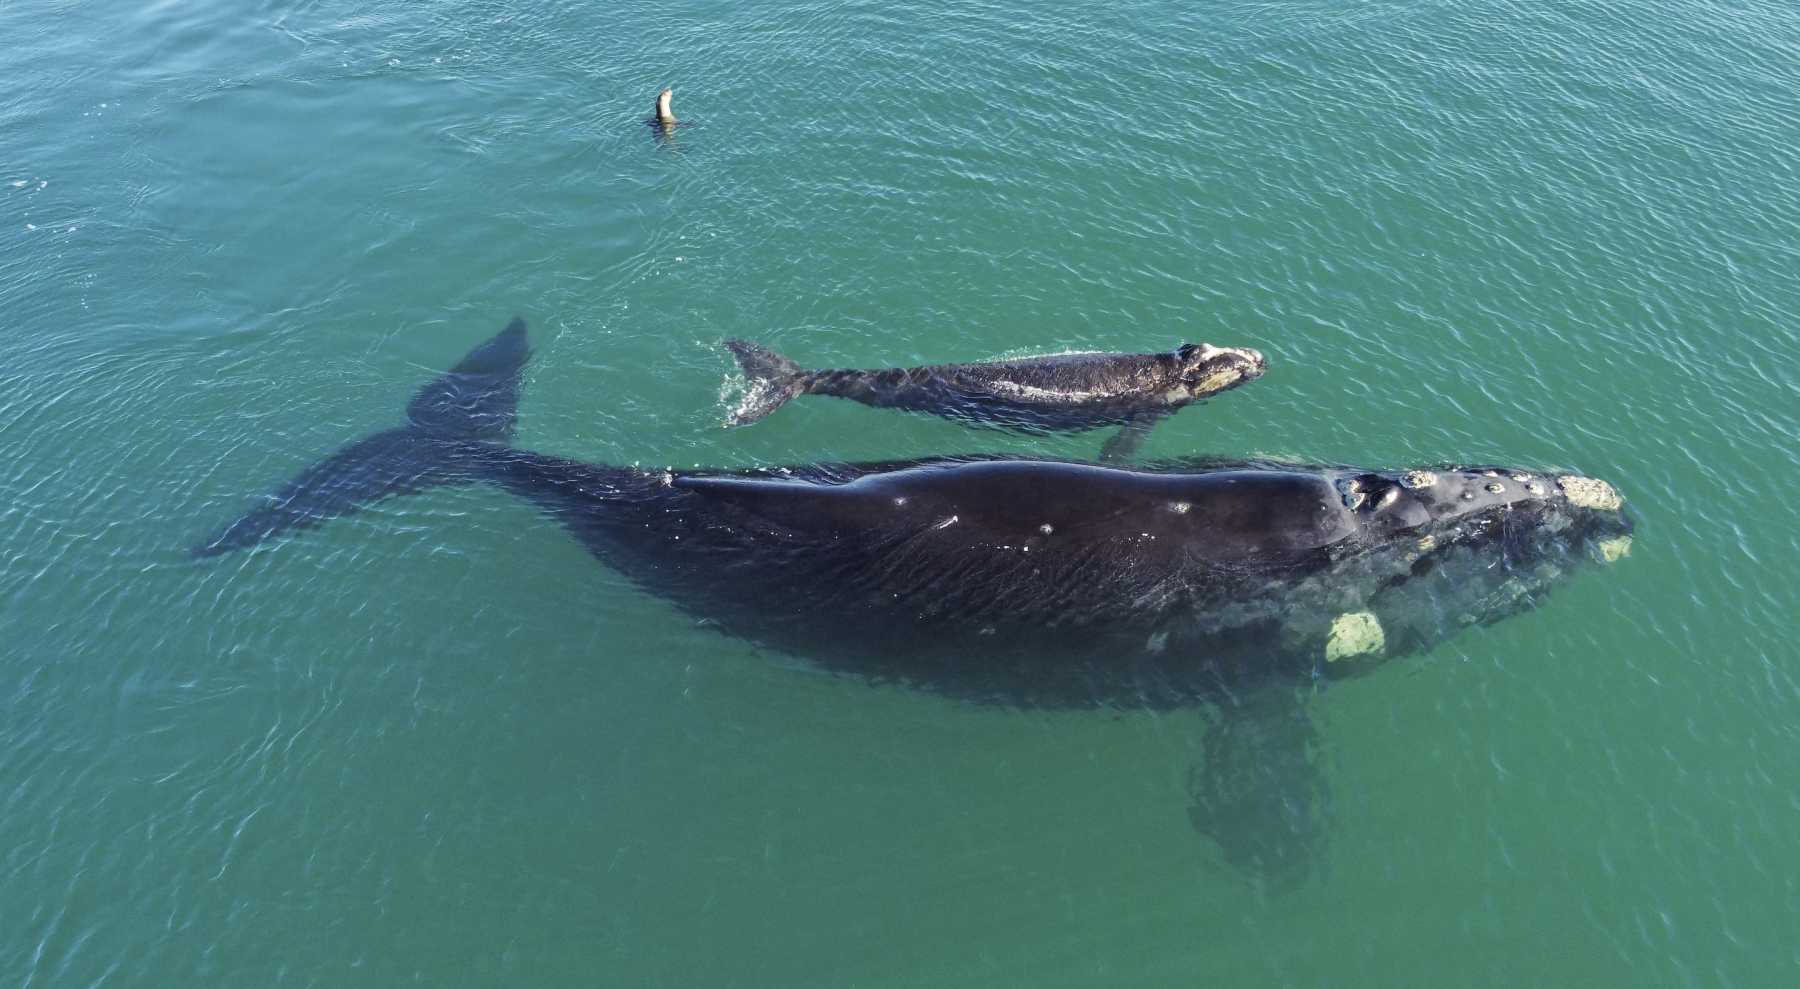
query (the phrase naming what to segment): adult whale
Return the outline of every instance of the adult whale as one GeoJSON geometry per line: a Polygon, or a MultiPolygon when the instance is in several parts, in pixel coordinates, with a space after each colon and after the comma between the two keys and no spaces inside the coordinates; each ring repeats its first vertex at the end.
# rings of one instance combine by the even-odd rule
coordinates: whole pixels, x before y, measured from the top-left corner
{"type": "Polygon", "coordinates": [[[724,470],[645,470],[576,461],[509,447],[528,348],[524,323],[517,320],[414,395],[404,424],[358,440],[302,472],[193,550],[210,557],[352,512],[379,499],[454,484],[488,483],[532,501],[598,557],[717,628],[838,670],[985,702],[1037,706],[1169,707],[1196,704],[1215,714],[1189,785],[1191,822],[1241,871],[1268,882],[1292,882],[1309,871],[1323,840],[1328,792],[1304,706],[1311,679],[1347,675],[1527,608],[1583,563],[1616,559],[1628,547],[1632,525],[1614,488],[1599,480],[1501,468],[1449,467],[1398,471],[1252,461],[1173,461],[1132,469],[1019,458],[954,458],[724,470]]]}
{"type": "Polygon", "coordinates": [[[740,404],[727,416],[729,426],[754,423],[800,395],[824,395],[850,399],[867,405],[927,412],[975,425],[1029,432],[1090,429],[1112,424],[1124,427],[1103,448],[1103,461],[1129,459],[1157,422],[1182,408],[1260,377],[1268,365],[1258,350],[1188,343],[1169,353],[1072,353],[973,363],[928,365],[908,368],[807,370],[783,355],[739,338],[724,341],[745,374],[747,387],[740,404]]]}
{"type": "Polygon", "coordinates": [[[1224,460],[1168,462],[1132,469],[1011,457],[936,458],[723,470],[653,470],[588,463],[509,447],[528,347],[524,322],[515,321],[413,397],[406,424],[352,443],[296,477],[194,550],[208,557],[347,513],[384,497],[453,484],[489,483],[535,503],[599,558],[720,629],[835,669],[965,696],[1026,705],[1179,705],[1270,676],[1342,675],[1524,609],[1581,562],[1618,556],[1632,529],[1617,493],[1603,481],[1504,468],[1460,467],[1402,470],[1224,460]]]}

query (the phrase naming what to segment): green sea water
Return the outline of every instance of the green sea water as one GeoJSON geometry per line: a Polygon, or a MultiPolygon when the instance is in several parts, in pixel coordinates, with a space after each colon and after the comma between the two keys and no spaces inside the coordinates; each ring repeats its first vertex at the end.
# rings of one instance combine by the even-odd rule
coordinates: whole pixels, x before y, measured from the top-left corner
{"type": "Polygon", "coordinates": [[[125,4],[15,0],[0,7],[0,984],[30,986],[1791,985],[1800,967],[1800,112],[1800,10],[1787,3],[1638,2],[810,3],[219,2],[125,4]],[[1234,868],[1189,816],[1210,711],[1012,710],[834,676],[719,634],[605,567],[527,505],[478,486],[401,499],[245,553],[193,562],[186,548],[341,443],[398,422],[411,390],[519,313],[535,334],[517,437],[528,448],[612,464],[733,466],[983,451],[1092,458],[1105,434],[1022,438],[813,398],[748,429],[723,430],[724,336],[747,336],[815,365],[881,366],[1082,349],[1149,351],[1191,341],[1262,349],[1268,376],[1160,426],[1144,456],[1261,456],[1388,466],[1461,460],[1579,471],[1614,482],[1639,523],[1631,557],[1568,582],[1541,607],[1322,691],[1308,706],[1330,805],[1318,859],[1300,883],[1274,886],[1234,868]],[[643,121],[663,84],[687,124],[660,142],[643,121]]]}

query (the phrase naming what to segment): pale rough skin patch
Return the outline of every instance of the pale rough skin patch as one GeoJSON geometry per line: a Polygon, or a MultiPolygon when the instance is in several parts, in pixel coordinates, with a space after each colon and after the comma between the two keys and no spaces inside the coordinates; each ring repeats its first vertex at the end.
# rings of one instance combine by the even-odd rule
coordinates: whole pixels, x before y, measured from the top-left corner
{"type": "Polygon", "coordinates": [[[1622,499],[1615,489],[1607,482],[1596,479],[1570,475],[1558,478],[1557,483],[1570,503],[1578,507],[1604,511],[1616,511],[1622,507],[1622,499]]]}
{"type": "Polygon", "coordinates": [[[1406,473],[1402,480],[1403,487],[1415,490],[1429,487],[1437,483],[1438,478],[1435,473],[1423,470],[1414,470],[1406,473]]]}
{"type": "Polygon", "coordinates": [[[1325,659],[1329,662],[1380,652],[1385,646],[1385,635],[1376,615],[1367,611],[1342,614],[1333,621],[1325,648],[1325,659]]]}
{"type": "Polygon", "coordinates": [[[1245,376],[1240,369],[1230,369],[1212,373],[1202,378],[1189,389],[1191,394],[1201,396],[1210,395],[1222,391],[1236,383],[1245,376]]]}
{"type": "Polygon", "coordinates": [[[1622,558],[1629,555],[1632,543],[1632,536],[1625,535],[1599,542],[1597,546],[1606,563],[1613,563],[1622,558]]]}

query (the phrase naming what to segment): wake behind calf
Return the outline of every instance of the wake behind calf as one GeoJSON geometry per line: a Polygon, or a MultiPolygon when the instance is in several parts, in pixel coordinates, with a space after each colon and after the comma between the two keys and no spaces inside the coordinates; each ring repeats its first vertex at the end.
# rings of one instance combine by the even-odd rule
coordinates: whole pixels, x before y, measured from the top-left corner
{"type": "Polygon", "coordinates": [[[1029,432],[1085,430],[1115,424],[1125,428],[1106,445],[1104,460],[1129,457],[1156,422],[1188,405],[1262,376],[1267,360],[1257,350],[1187,343],[1173,352],[1144,354],[1078,353],[984,362],[883,369],[806,369],[781,354],[739,338],[723,342],[745,373],[748,389],[727,424],[746,425],[760,420],[800,395],[825,395],[851,399],[867,405],[926,412],[980,426],[1029,432]]]}

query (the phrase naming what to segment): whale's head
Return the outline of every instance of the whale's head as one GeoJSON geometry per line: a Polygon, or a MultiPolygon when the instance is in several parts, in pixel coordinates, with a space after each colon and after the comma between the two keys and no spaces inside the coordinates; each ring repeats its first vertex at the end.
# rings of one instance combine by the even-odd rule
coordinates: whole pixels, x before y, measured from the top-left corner
{"type": "Polygon", "coordinates": [[[1336,609],[1322,630],[1327,670],[1353,671],[1380,657],[1427,649],[1465,627],[1488,624],[1532,607],[1569,574],[1590,564],[1612,564],[1630,552],[1634,524],[1618,491],[1610,483],[1589,477],[1497,467],[1450,467],[1389,472],[1343,472],[1332,479],[1344,510],[1357,518],[1361,551],[1343,554],[1339,581],[1363,570],[1362,580],[1348,579],[1338,586],[1359,585],[1365,592],[1336,609]]]}
{"type": "Polygon", "coordinates": [[[1266,371],[1267,360],[1259,351],[1248,348],[1220,348],[1207,343],[1182,345],[1175,353],[1179,380],[1192,399],[1201,399],[1256,379],[1266,371]]]}
{"type": "Polygon", "coordinates": [[[1606,481],[1572,474],[1546,473],[1516,468],[1481,466],[1340,474],[1333,482],[1346,508],[1361,516],[1365,530],[1382,534],[1415,534],[1447,545],[1494,546],[1512,553],[1527,547],[1523,537],[1532,533],[1551,533],[1573,548],[1588,548],[1610,540],[1629,539],[1634,524],[1624,510],[1624,498],[1606,481]]]}

